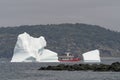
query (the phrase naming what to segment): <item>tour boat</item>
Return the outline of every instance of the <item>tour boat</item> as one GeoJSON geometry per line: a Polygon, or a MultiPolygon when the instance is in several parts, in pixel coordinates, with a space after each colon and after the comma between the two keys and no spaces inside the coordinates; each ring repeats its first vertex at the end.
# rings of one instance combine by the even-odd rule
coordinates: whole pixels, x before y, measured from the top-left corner
{"type": "Polygon", "coordinates": [[[61,56],[57,57],[60,59],[57,59],[61,62],[76,62],[80,61],[80,58],[76,58],[72,55],[69,54],[71,53],[66,53],[66,55],[61,56]]]}

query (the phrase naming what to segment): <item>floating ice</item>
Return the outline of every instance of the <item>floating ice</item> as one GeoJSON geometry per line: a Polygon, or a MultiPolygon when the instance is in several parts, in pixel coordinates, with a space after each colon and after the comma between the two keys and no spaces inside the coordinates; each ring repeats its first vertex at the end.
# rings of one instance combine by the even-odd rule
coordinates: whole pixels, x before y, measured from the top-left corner
{"type": "Polygon", "coordinates": [[[42,36],[38,38],[35,38],[31,36],[25,32],[24,33],[19,35],[17,41],[16,46],[15,44],[14,52],[11,62],[59,62],[58,59],[57,53],[54,52],[44,48],[45,46],[46,48],[46,41],[44,37],[42,36]]]}
{"type": "Polygon", "coordinates": [[[88,52],[87,52],[83,54],[83,58],[84,62],[101,62],[100,58],[100,54],[99,50],[93,50],[88,52]]]}

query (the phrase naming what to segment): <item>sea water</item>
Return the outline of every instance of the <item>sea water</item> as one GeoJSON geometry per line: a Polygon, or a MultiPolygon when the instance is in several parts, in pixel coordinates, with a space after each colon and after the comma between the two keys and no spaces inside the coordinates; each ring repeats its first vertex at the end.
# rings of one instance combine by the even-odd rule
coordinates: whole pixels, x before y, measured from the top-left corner
{"type": "MultiPolygon", "coordinates": [[[[7,61],[1,61],[0,64],[0,80],[120,80],[120,72],[101,72],[85,71],[54,71],[50,70],[52,71],[48,71],[46,70],[47,71],[37,70],[42,66],[55,65],[62,64],[60,63],[11,63],[7,61]]],[[[102,63],[106,64],[110,64],[114,62],[120,62],[120,58],[102,58],[102,63]]],[[[78,64],[82,62],[77,62],[79,63],[63,63],[66,64],[78,64]]]]}

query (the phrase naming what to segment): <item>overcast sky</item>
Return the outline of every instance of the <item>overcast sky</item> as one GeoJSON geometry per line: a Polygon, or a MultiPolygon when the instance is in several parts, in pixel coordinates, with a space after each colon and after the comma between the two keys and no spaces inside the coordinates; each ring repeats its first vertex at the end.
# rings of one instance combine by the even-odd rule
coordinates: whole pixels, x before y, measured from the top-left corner
{"type": "Polygon", "coordinates": [[[43,24],[68,23],[83,23],[100,25],[114,30],[119,30],[120,32],[120,0],[0,0],[0,26],[10,26],[27,25],[43,24]]]}

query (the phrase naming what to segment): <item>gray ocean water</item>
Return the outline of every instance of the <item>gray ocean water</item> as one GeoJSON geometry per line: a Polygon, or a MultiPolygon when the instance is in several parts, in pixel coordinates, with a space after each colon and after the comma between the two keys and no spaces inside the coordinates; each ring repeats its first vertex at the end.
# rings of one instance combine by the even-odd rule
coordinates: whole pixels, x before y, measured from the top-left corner
{"type": "MultiPolygon", "coordinates": [[[[120,72],[101,72],[85,71],[41,71],[37,70],[42,66],[55,65],[62,64],[60,63],[11,63],[7,61],[0,61],[0,80],[120,80],[120,72]]],[[[110,64],[117,61],[120,62],[120,58],[102,58],[102,63],[106,64],[110,64]]],[[[77,63],[63,63],[66,64],[75,64],[77,63]]],[[[82,63],[83,63],[82,61],[78,63],[76,64],[82,63]]]]}

